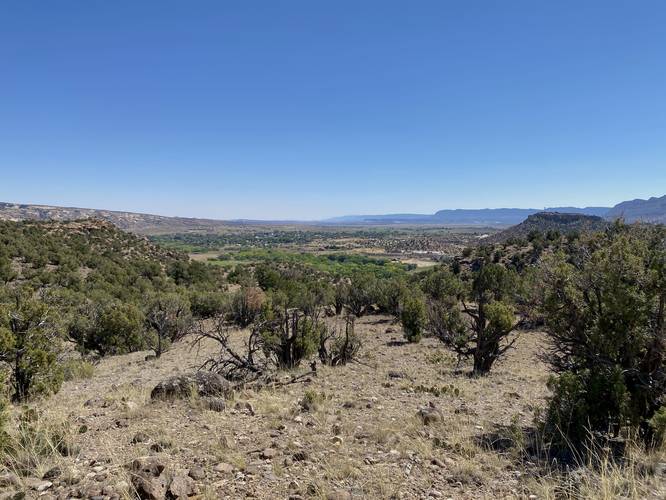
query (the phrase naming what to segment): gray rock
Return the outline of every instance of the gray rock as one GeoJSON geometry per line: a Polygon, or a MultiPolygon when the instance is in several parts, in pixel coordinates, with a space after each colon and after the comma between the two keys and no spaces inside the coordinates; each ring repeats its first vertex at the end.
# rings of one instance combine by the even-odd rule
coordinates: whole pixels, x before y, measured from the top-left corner
{"type": "Polygon", "coordinates": [[[234,466],[230,464],[226,463],[220,463],[213,467],[214,471],[227,474],[231,474],[234,470],[234,466]]]}
{"type": "Polygon", "coordinates": [[[262,451],[260,456],[264,459],[272,459],[276,457],[278,452],[275,449],[271,448],[267,448],[262,451]]]}
{"type": "Polygon", "coordinates": [[[175,473],[168,490],[168,493],[172,496],[178,499],[182,498],[186,498],[196,493],[196,486],[194,480],[187,475],[186,471],[180,470],[175,473]]]}
{"type": "Polygon", "coordinates": [[[206,475],[205,470],[200,466],[194,466],[189,469],[189,473],[188,473],[191,478],[195,480],[201,480],[205,479],[206,475]]]}
{"type": "Polygon", "coordinates": [[[151,392],[151,399],[165,400],[184,399],[197,395],[203,397],[219,397],[227,399],[233,394],[233,389],[230,383],[220,375],[212,372],[204,371],[200,371],[187,375],[179,375],[171,377],[159,383],[151,392]]]}
{"type": "Polygon", "coordinates": [[[43,475],[43,479],[48,480],[52,480],[62,475],[62,470],[60,467],[56,466],[50,469],[43,475]]]}
{"type": "Polygon", "coordinates": [[[131,474],[132,485],[135,489],[139,498],[147,500],[163,500],[166,496],[169,480],[167,476],[165,463],[159,457],[142,457],[134,460],[129,466],[131,474]]]}
{"type": "Polygon", "coordinates": [[[134,487],[139,498],[143,500],[163,500],[166,496],[168,483],[168,479],[165,474],[155,477],[139,475],[132,477],[132,484],[134,487]]]}
{"type": "Polygon", "coordinates": [[[45,481],[34,477],[30,477],[23,480],[27,488],[40,492],[46,491],[48,489],[54,484],[49,481],[45,481]]]}

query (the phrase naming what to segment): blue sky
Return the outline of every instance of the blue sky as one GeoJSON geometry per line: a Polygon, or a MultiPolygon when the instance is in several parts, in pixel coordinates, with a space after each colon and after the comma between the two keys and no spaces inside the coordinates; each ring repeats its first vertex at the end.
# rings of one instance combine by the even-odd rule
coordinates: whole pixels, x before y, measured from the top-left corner
{"type": "Polygon", "coordinates": [[[94,0],[66,1],[10,0],[0,3],[0,201],[55,204],[217,218],[316,218],[353,213],[430,212],[445,208],[611,205],[628,198],[666,195],[666,3],[660,0],[622,1],[468,1],[327,1],[176,1],[94,0]]]}

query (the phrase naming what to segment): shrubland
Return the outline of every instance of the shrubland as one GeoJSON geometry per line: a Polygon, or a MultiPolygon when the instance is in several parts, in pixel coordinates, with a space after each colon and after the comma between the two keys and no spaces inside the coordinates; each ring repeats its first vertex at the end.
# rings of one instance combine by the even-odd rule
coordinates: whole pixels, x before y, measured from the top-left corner
{"type": "Polygon", "coordinates": [[[202,317],[216,314],[225,295],[226,285],[221,272],[211,266],[188,261],[185,255],[158,248],[141,238],[124,233],[107,223],[96,220],[63,223],[21,222],[0,222],[0,269],[3,285],[0,291],[0,360],[10,368],[9,379],[15,401],[23,401],[34,395],[56,391],[62,379],[56,358],[71,345],[82,354],[110,355],[152,348],[159,354],[186,330],[192,311],[202,317]],[[190,297],[197,307],[191,308],[190,297]]]}
{"type": "MultiPolygon", "coordinates": [[[[620,441],[617,460],[634,445],[647,452],[663,446],[666,426],[666,232],[664,227],[616,224],[596,233],[531,232],[526,238],[472,247],[439,265],[421,271],[394,261],[360,255],[299,253],[272,248],[241,249],[222,264],[190,261],[185,255],[121,232],[104,222],[0,223],[0,358],[7,391],[0,400],[0,424],[6,399],[22,403],[57,392],[65,379],[90,376],[90,359],[152,348],[158,358],[173,344],[191,334],[196,340],[213,340],[219,348],[203,365],[234,383],[274,383],[280,370],[291,372],[306,365],[316,374],[316,358],[329,370],[359,361],[365,339],[354,327],[361,318],[379,313],[401,328],[409,348],[428,336],[456,357],[456,372],[475,380],[491,380],[520,337],[534,335],[535,328],[545,332],[539,355],[551,370],[546,404],[537,410],[529,438],[523,429],[511,428],[513,438],[538,451],[530,460],[567,461],[589,456],[620,441]],[[243,341],[235,344],[231,338],[239,331],[243,341]],[[65,356],[75,351],[81,360],[65,356]]],[[[433,395],[460,394],[456,387],[421,384],[417,391],[433,395]]],[[[432,407],[424,413],[428,418],[440,418],[432,407]]]]}

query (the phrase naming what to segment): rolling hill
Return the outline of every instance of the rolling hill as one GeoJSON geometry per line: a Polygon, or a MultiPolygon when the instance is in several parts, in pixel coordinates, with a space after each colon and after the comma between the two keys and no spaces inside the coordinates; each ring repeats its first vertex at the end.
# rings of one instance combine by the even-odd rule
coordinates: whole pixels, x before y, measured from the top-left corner
{"type": "Polygon", "coordinates": [[[26,220],[49,221],[47,220],[64,221],[96,218],[110,222],[120,229],[141,234],[158,234],[193,231],[214,232],[230,224],[230,222],[210,219],[202,219],[178,217],[170,217],[157,215],[118,211],[70,207],[63,207],[44,205],[32,205],[0,202],[0,220],[18,221],[26,220]]]}
{"type": "Polygon", "coordinates": [[[489,238],[489,240],[499,242],[508,240],[512,238],[526,239],[534,230],[543,233],[550,231],[557,231],[564,235],[573,232],[596,231],[605,229],[609,225],[608,221],[601,217],[592,215],[550,212],[541,212],[528,216],[526,220],[499,233],[489,238]]]}

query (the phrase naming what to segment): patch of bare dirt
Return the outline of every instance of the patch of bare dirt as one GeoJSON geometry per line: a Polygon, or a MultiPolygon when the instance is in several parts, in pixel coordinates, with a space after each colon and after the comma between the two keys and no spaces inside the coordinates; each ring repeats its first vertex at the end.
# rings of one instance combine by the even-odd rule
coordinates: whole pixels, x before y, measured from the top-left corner
{"type": "MultiPolygon", "coordinates": [[[[334,499],[367,498],[528,498],[535,481],[516,466],[510,451],[501,452],[481,443],[498,429],[532,426],[534,409],[544,406],[547,372],[536,356],[544,341],[540,333],[524,333],[506,360],[500,361],[489,377],[476,379],[467,376],[467,367],[458,370],[455,358],[432,338],[415,345],[403,343],[401,330],[386,317],[371,316],[356,322],[365,341],[360,362],[337,368],[318,367],[317,374],[303,382],[270,389],[236,391],[233,398],[213,409],[199,396],[173,400],[150,400],[151,389],[166,378],[195,371],[214,351],[215,345],[177,344],[159,360],[145,361],[146,352],[101,360],[93,378],[66,383],[60,393],[39,405],[51,419],[64,418],[74,429],[74,455],[40,465],[42,474],[57,465],[58,469],[42,494],[45,498],[134,498],[142,484],[137,475],[143,470],[159,494],[172,486],[202,498],[323,498],[334,499]]],[[[310,369],[305,363],[298,373],[310,369]]]]}

